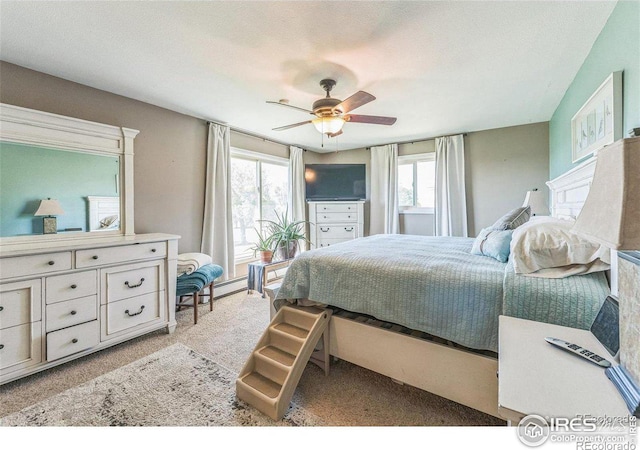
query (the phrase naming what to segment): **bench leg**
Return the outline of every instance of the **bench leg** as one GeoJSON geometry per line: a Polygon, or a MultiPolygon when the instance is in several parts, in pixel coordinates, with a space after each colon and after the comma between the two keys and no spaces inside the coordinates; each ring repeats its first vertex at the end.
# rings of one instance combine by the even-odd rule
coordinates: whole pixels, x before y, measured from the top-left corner
{"type": "Polygon", "coordinates": [[[193,295],[193,299],[194,305],[193,304],[194,310],[194,324],[197,324],[198,316],[199,293],[200,292],[195,292],[193,295]]]}
{"type": "Polygon", "coordinates": [[[212,281],[211,284],[209,286],[209,297],[210,311],[214,310],[213,309],[214,290],[214,284],[212,281]]]}

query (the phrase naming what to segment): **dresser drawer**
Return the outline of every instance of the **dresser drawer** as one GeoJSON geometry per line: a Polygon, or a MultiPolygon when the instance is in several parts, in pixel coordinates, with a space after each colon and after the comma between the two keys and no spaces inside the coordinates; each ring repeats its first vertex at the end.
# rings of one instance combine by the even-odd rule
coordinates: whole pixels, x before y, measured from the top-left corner
{"type": "Polygon", "coordinates": [[[357,213],[358,208],[357,204],[349,203],[340,204],[334,203],[320,203],[316,205],[317,211],[317,215],[319,216],[323,213],[346,213],[350,212],[357,213]]]}
{"type": "Polygon", "coordinates": [[[0,371],[7,372],[37,364],[41,362],[41,322],[34,322],[0,330],[0,371]]]}
{"type": "Polygon", "coordinates": [[[153,243],[137,244],[104,248],[99,248],[88,250],[78,250],[76,253],[76,267],[79,268],[91,267],[138,260],[164,257],[166,254],[166,242],[153,243]]]}
{"type": "Polygon", "coordinates": [[[352,239],[320,239],[319,238],[317,247],[320,248],[332,246],[341,243],[350,241],[352,239]]]}
{"type": "Polygon", "coordinates": [[[71,252],[60,252],[54,253],[4,258],[0,259],[0,273],[3,279],[23,276],[27,276],[50,273],[58,271],[67,270],[71,269],[71,252]]]}
{"type": "Polygon", "coordinates": [[[157,262],[153,264],[149,263],[116,267],[101,270],[103,286],[102,287],[103,294],[102,303],[109,303],[136,296],[162,290],[163,274],[163,267],[162,262],[157,262]]]}
{"type": "Polygon", "coordinates": [[[81,351],[86,350],[99,344],[99,325],[97,320],[90,322],[63,329],[53,332],[47,334],[47,361],[52,361],[81,351]]]}
{"type": "Polygon", "coordinates": [[[316,226],[318,242],[325,239],[353,239],[358,237],[358,231],[356,225],[330,225],[320,225],[316,226]]]}
{"type": "Polygon", "coordinates": [[[76,298],[84,297],[97,294],[97,270],[80,272],[63,275],[47,277],[45,282],[46,290],[46,303],[50,304],[76,298]]]}
{"type": "Polygon", "coordinates": [[[164,316],[164,291],[147,294],[115,302],[102,306],[102,340],[111,338],[115,334],[122,332],[134,331],[135,328],[145,326],[153,322],[162,320],[164,316]]]}
{"type": "Polygon", "coordinates": [[[357,222],[358,218],[357,212],[350,212],[346,213],[340,212],[329,212],[325,213],[320,211],[316,216],[316,223],[344,223],[357,222]]]}
{"type": "Polygon", "coordinates": [[[79,324],[97,319],[97,295],[93,295],[87,297],[60,302],[46,306],[46,331],[49,332],[79,324]]]}
{"type": "Polygon", "coordinates": [[[0,329],[12,327],[19,325],[41,320],[42,305],[41,296],[41,279],[17,282],[0,285],[0,329]]]}

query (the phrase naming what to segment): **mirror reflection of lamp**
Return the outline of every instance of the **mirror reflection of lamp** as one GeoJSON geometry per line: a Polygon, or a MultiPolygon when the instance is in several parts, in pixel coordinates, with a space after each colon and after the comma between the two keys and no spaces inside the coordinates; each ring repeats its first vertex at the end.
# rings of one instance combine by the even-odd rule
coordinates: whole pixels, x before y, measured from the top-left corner
{"type": "Polygon", "coordinates": [[[58,200],[48,198],[40,201],[40,204],[34,216],[43,216],[43,234],[53,234],[57,233],[57,220],[55,216],[65,214],[58,201],[58,200]]]}

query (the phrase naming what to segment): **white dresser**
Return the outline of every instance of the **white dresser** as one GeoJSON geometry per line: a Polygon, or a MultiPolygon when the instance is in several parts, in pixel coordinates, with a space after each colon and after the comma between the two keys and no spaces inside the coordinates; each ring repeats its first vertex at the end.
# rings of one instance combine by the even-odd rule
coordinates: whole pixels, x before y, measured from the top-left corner
{"type": "Polygon", "coordinates": [[[308,202],[310,228],[310,235],[311,249],[329,246],[338,243],[343,242],[364,236],[364,200],[360,201],[312,201],[308,202]]]}
{"type": "Polygon", "coordinates": [[[117,236],[44,242],[5,244],[0,245],[0,384],[55,366],[163,327],[170,333],[175,329],[175,292],[178,236],[163,234],[140,234],[133,236],[117,236]]]}

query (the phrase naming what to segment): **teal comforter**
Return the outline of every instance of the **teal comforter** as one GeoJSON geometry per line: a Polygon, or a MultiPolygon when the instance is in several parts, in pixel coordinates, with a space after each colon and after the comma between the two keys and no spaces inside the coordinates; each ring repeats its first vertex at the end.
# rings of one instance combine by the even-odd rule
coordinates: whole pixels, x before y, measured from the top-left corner
{"type": "Polygon", "coordinates": [[[305,299],[372,316],[380,320],[397,324],[434,335],[473,349],[498,351],[498,315],[505,314],[588,329],[605,295],[606,281],[594,276],[585,286],[569,279],[559,280],[559,284],[567,284],[567,297],[559,300],[553,289],[542,290],[529,298],[528,291],[540,290],[540,279],[514,275],[517,279],[507,275],[511,267],[492,258],[470,254],[473,238],[433,237],[402,235],[376,235],[302,253],[293,261],[284,278],[275,303],[305,299]],[[526,306],[527,297],[539,304],[532,309],[526,306]],[[589,292],[584,295],[571,291],[586,287],[589,292]],[[544,308],[544,304],[564,306],[544,308]]]}

